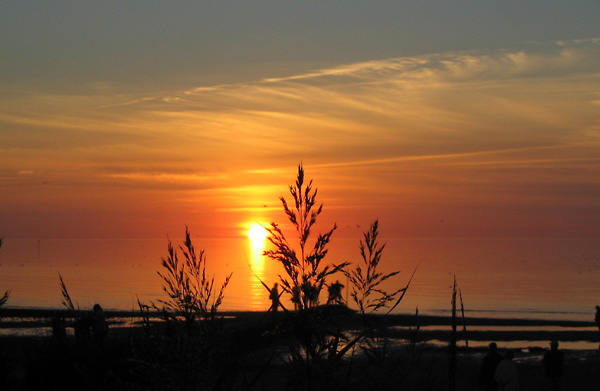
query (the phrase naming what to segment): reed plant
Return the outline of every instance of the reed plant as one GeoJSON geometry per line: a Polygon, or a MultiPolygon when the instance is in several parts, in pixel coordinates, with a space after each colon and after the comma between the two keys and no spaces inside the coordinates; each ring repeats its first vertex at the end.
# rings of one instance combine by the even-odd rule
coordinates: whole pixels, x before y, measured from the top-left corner
{"type": "Polygon", "coordinates": [[[215,285],[215,277],[207,275],[207,259],[204,250],[197,252],[192,242],[188,227],[186,227],[185,239],[183,245],[179,247],[184,258],[180,260],[178,252],[169,240],[168,245],[168,256],[162,259],[162,266],[164,270],[157,272],[163,281],[163,291],[167,294],[168,300],[158,300],[163,305],[162,311],[169,319],[177,319],[180,315],[188,326],[192,325],[196,320],[214,320],[224,297],[225,291],[233,273],[228,274],[218,289],[215,285]]]}
{"type": "Polygon", "coordinates": [[[230,383],[236,379],[235,372],[238,361],[242,355],[234,353],[236,348],[230,344],[231,339],[223,328],[222,319],[217,315],[232,274],[228,274],[219,285],[214,276],[209,275],[205,250],[197,251],[192,241],[189,229],[186,227],[184,243],[177,248],[169,240],[167,249],[168,255],[162,258],[162,270],[157,271],[163,282],[162,288],[168,299],[159,299],[158,303],[144,304],[138,298],[138,305],[143,328],[143,337],[132,341],[135,360],[134,371],[140,379],[151,379],[157,389],[199,390],[228,389],[230,383]],[[153,327],[150,320],[151,308],[161,315],[166,322],[158,327],[153,327]]]}
{"type": "Polygon", "coordinates": [[[385,245],[378,242],[379,228],[378,220],[375,220],[363,235],[363,240],[361,240],[359,245],[362,263],[358,265],[352,270],[342,270],[352,287],[351,296],[359,311],[363,315],[368,312],[373,312],[383,308],[388,308],[388,313],[395,309],[401,301],[408,290],[416,269],[405,286],[391,292],[386,291],[381,287],[384,282],[400,273],[399,271],[395,271],[388,273],[383,273],[379,271],[379,266],[385,245]]]}
{"type": "MultiPolygon", "coordinates": [[[[363,329],[360,347],[367,362],[363,370],[367,376],[371,378],[373,385],[380,389],[395,389],[402,384],[410,372],[410,368],[416,361],[415,351],[410,340],[408,350],[410,359],[403,357],[384,332],[378,332],[378,329],[386,329],[384,318],[369,315],[381,309],[387,309],[388,314],[398,306],[407,292],[416,271],[415,269],[406,284],[390,292],[383,285],[391,283],[390,279],[398,275],[400,271],[394,271],[386,273],[380,271],[380,267],[384,250],[387,245],[379,243],[379,223],[376,219],[363,234],[363,238],[359,243],[361,262],[352,268],[348,268],[343,271],[349,283],[350,295],[360,314],[363,322],[363,329]]],[[[418,312],[415,318],[415,323],[418,319],[418,312]]]]}
{"type": "Polygon", "coordinates": [[[319,217],[323,210],[323,204],[317,202],[318,191],[313,185],[313,180],[306,180],[303,165],[298,165],[296,181],[293,185],[289,185],[290,202],[284,196],[279,197],[285,214],[295,233],[298,242],[293,246],[280,226],[274,222],[264,228],[269,232],[268,239],[274,248],[263,252],[264,256],[281,264],[285,272],[279,275],[280,285],[285,293],[289,294],[297,312],[293,313],[286,310],[283,326],[291,337],[288,341],[288,353],[285,360],[289,371],[288,376],[291,381],[288,387],[292,389],[327,389],[347,353],[352,350],[361,337],[351,336],[340,326],[339,318],[349,315],[345,306],[319,306],[319,295],[326,285],[329,277],[344,270],[350,263],[325,264],[324,260],[328,253],[328,246],[333,234],[337,228],[335,224],[324,233],[319,234],[311,241],[319,217]]]}
{"type": "Polygon", "coordinates": [[[63,298],[61,304],[74,316],[79,313],[79,306],[74,304],[66,285],[61,274],[58,273],[61,290],[61,294],[63,298]]]}
{"type": "Polygon", "coordinates": [[[6,290],[0,299],[0,307],[1,307],[6,304],[10,296],[10,290],[6,290]]]}
{"type": "Polygon", "coordinates": [[[468,345],[466,321],[462,292],[458,287],[456,275],[454,275],[451,298],[451,326],[449,348],[449,377],[448,375],[449,389],[452,391],[456,389],[457,356],[457,342],[458,338],[457,329],[457,310],[458,300],[460,300],[460,308],[462,320],[463,332],[465,336],[465,341],[466,347],[468,350],[468,345]]]}
{"type": "Polygon", "coordinates": [[[0,299],[0,319],[2,319],[3,315],[3,308],[2,308],[7,302],[9,298],[10,294],[10,290],[6,290],[0,299]]]}
{"type": "MultiPolygon", "coordinates": [[[[10,296],[10,290],[6,290],[0,299],[0,308],[6,304],[10,296]]],[[[3,238],[0,238],[0,249],[2,246],[3,242],[3,238]]],[[[2,313],[0,310],[0,319],[2,314],[2,313]]]]}
{"type": "Polygon", "coordinates": [[[451,299],[451,327],[449,347],[449,371],[448,376],[449,390],[452,391],[456,390],[456,383],[457,361],[457,326],[456,319],[457,291],[457,287],[456,276],[454,276],[451,299]]]}
{"type": "Polygon", "coordinates": [[[279,197],[286,215],[296,232],[298,245],[296,249],[291,245],[283,231],[277,223],[271,222],[270,226],[265,227],[269,234],[268,239],[275,249],[262,252],[265,256],[280,263],[284,267],[285,275],[279,275],[281,285],[284,291],[291,295],[292,301],[297,309],[301,310],[317,306],[319,302],[319,295],[325,284],[328,277],[343,270],[349,263],[322,265],[323,261],[328,252],[327,247],[336,228],[336,224],[326,232],[318,235],[311,249],[308,243],[318,218],[323,211],[323,204],[318,204],[316,200],[318,190],[314,188],[312,179],[306,182],[303,166],[299,164],[295,185],[289,185],[289,191],[292,199],[291,206],[283,196],[279,197]]]}

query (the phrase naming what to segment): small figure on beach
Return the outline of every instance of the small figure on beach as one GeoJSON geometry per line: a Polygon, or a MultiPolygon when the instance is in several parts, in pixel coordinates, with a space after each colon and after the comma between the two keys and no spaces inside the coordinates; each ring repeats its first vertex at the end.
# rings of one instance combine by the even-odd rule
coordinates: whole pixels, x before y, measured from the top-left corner
{"type": "Polygon", "coordinates": [[[495,342],[491,342],[488,347],[488,352],[483,358],[479,375],[479,382],[482,387],[484,391],[497,391],[498,387],[496,381],[494,377],[496,369],[498,365],[503,359],[502,355],[498,352],[497,348],[497,344],[495,342]]]}
{"type": "Polygon", "coordinates": [[[279,307],[279,299],[280,297],[278,289],[278,284],[274,283],[273,287],[269,290],[269,297],[271,301],[271,306],[268,311],[268,312],[273,311],[273,312],[277,312],[279,307]]]}
{"type": "Polygon", "coordinates": [[[296,311],[300,309],[301,298],[301,290],[299,286],[293,286],[291,292],[291,300],[294,305],[294,308],[296,311]]]}
{"type": "MultiPolygon", "coordinates": [[[[595,308],[596,308],[595,321],[600,333],[600,306],[597,305],[595,308]]],[[[599,350],[600,348],[600,343],[599,345],[599,350]]]]}
{"type": "Polygon", "coordinates": [[[93,306],[93,311],[91,321],[91,327],[95,342],[98,347],[102,347],[104,339],[108,332],[108,324],[106,320],[104,312],[102,308],[98,303],[93,306]]]}
{"type": "Polygon", "coordinates": [[[55,339],[62,344],[66,339],[66,323],[63,314],[58,311],[55,311],[52,318],[52,334],[55,339]]]}
{"type": "Polygon", "coordinates": [[[342,290],[344,287],[344,285],[340,283],[340,282],[336,280],[336,282],[329,285],[328,290],[328,297],[327,304],[334,304],[343,305],[344,303],[342,296],[342,290]]]}
{"type": "Polygon", "coordinates": [[[494,377],[497,383],[498,391],[519,391],[519,386],[518,371],[516,366],[513,360],[514,356],[514,352],[511,350],[507,350],[504,355],[504,359],[499,363],[496,369],[494,377]]]}
{"type": "Polygon", "coordinates": [[[305,309],[317,306],[318,304],[319,289],[310,282],[306,282],[301,285],[302,299],[303,308],[305,309]]]}
{"type": "Polygon", "coordinates": [[[563,358],[563,353],[558,348],[559,344],[556,340],[550,341],[550,350],[544,354],[543,361],[544,370],[548,391],[556,391],[560,390],[562,381],[563,371],[564,371],[563,366],[564,359],[563,358]]]}
{"type": "Polygon", "coordinates": [[[91,320],[87,317],[80,317],[74,321],[73,326],[74,332],[76,339],[77,345],[85,346],[89,343],[90,335],[91,320]]]}

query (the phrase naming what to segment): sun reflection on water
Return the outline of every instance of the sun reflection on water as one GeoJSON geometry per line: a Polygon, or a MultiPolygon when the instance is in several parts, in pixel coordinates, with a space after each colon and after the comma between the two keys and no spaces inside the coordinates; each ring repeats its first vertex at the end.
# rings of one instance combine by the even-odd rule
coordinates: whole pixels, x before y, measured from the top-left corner
{"type": "Polygon", "coordinates": [[[248,239],[249,264],[254,278],[251,279],[248,301],[249,306],[254,310],[265,310],[269,308],[268,297],[268,291],[264,284],[269,284],[269,281],[266,281],[265,266],[263,253],[266,246],[267,231],[259,224],[254,224],[248,231],[248,239]]]}
{"type": "Polygon", "coordinates": [[[264,271],[264,259],[263,252],[265,248],[266,239],[250,239],[249,242],[250,264],[255,274],[261,275],[264,271]]]}

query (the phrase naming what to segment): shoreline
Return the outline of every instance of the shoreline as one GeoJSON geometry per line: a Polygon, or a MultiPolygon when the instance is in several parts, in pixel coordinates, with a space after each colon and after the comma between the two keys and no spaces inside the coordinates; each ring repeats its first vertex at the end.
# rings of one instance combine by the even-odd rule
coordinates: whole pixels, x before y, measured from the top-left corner
{"type": "MultiPolygon", "coordinates": [[[[528,317],[504,317],[466,316],[469,325],[478,326],[494,325],[527,326],[550,326],[573,327],[596,327],[594,321],[547,319],[528,317]]],[[[450,315],[435,315],[424,313],[420,313],[416,318],[415,314],[399,313],[384,314],[384,313],[366,314],[369,318],[378,319],[386,319],[392,323],[399,323],[412,324],[417,317],[420,326],[444,325],[449,324],[451,317],[450,315]]],[[[71,311],[67,309],[60,308],[16,307],[7,306],[0,309],[0,320],[7,317],[20,318],[44,318],[53,316],[54,313],[59,312],[65,314],[71,311]]],[[[267,311],[239,310],[224,310],[218,312],[219,315],[227,317],[239,317],[264,315],[267,311]]],[[[107,317],[119,318],[136,317],[140,316],[140,310],[117,310],[105,309],[104,312],[107,317]]],[[[457,316],[457,327],[462,326],[462,318],[457,316]]],[[[90,309],[81,309],[78,311],[84,313],[90,311],[90,309]]],[[[159,314],[155,311],[150,311],[150,314],[159,314]]],[[[354,310],[349,310],[357,314],[354,310]]]]}
{"type": "MultiPolygon", "coordinates": [[[[462,318],[457,318],[456,335],[460,344],[470,344],[476,348],[487,346],[487,342],[508,343],[513,345],[517,342],[521,343],[520,349],[544,349],[549,341],[554,340],[586,347],[578,350],[596,350],[600,343],[600,333],[593,322],[562,320],[529,319],[472,317],[474,318],[465,318],[467,330],[463,329],[462,318]]],[[[368,319],[377,327],[379,335],[396,340],[410,340],[416,336],[420,342],[437,341],[437,345],[449,342],[451,327],[451,316],[420,314],[418,316],[405,314],[368,314],[368,319]]],[[[68,323],[75,319],[73,315],[69,316],[69,310],[21,308],[2,308],[0,320],[0,331],[9,329],[17,332],[25,330],[48,330],[53,316],[57,311],[66,316],[68,323]]],[[[140,311],[115,311],[105,310],[107,319],[113,328],[140,327],[141,315],[140,311]]],[[[223,311],[218,314],[230,323],[253,324],[262,322],[270,314],[263,311],[223,311]]],[[[362,321],[359,315],[355,313],[346,327],[350,330],[362,321]]],[[[160,322],[160,313],[153,311],[148,314],[156,322],[160,322]]],[[[19,336],[6,334],[0,337],[19,336]]],[[[28,337],[22,333],[21,337],[28,337]]]]}

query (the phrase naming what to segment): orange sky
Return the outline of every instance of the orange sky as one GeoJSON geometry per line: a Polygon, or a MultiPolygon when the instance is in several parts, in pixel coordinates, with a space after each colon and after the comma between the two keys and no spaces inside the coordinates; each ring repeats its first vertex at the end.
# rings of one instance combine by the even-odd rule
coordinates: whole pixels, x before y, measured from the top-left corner
{"type": "Polygon", "coordinates": [[[290,75],[176,90],[136,91],[103,84],[91,85],[74,93],[12,89],[2,94],[0,111],[1,237],[159,237],[183,235],[186,223],[197,236],[236,237],[250,221],[285,221],[277,196],[287,195],[287,186],[295,181],[296,167],[301,161],[309,178],[313,178],[325,208],[322,218],[325,227],[337,222],[340,236],[357,236],[377,217],[386,237],[598,236],[600,228],[600,38],[532,45],[524,49],[456,51],[341,64],[290,75]]]}
{"type": "Polygon", "coordinates": [[[194,89],[153,96],[123,96],[100,90],[85,96],[61,96],[26,94],[4,103],[0,118],[4,129],[14,129],[3,136],[4,146],[0,162],[3,172],[2,235],[21,237],[158,237],[182,231],[185,223],[201,235],[232,236],[248,221],[283,220],[277,196],[287,194],[287,185],[294,181],[298,162],[303,162],[308,176],[314,179],[326,208],[322,219],[338,223],[341,233],[354,234],[356,225],[366,226],[377,217],[389,236],[592,236],[600,233],[600,132],[599,87],[600,41],[553,46],[548,52],[453,53],[352,64],[288,78],[194,89]]]}

